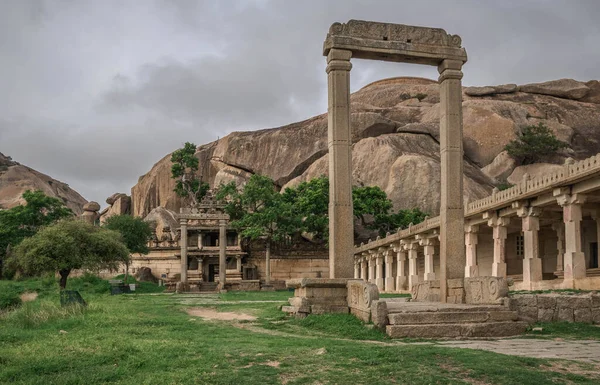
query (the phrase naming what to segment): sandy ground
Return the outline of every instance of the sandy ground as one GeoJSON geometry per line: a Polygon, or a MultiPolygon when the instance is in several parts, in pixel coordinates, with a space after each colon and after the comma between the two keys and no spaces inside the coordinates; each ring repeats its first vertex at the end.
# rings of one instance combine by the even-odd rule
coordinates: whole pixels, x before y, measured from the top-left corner
{"type": "Polygon", "coordinates": [[[242,313],[224,312],[218,312],[214,309],[210,308],[191,308],[186,310],[187,314],[205,319],[213,320],[238,321],[242,320],[247,321],[252,321],[256,320],[256,317],[246,314],[242,313]]]}
{"type": "Polygon", "coordinates": [[[25,293],[24,293],[19,296],[22,302],[29,302],[34,300],[38,297],[38,293],[36,292],[27,292],[25,293]]]}

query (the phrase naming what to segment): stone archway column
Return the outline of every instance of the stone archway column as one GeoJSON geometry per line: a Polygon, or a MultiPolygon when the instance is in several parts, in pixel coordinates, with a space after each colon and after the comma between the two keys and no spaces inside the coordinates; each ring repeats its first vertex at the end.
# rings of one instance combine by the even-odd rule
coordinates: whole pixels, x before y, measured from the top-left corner
{"type": "Polygon", "coordinates": [[[493,233],[493,239],[494,243],[493,250],[492,276],[497,277],[502,277],[506,278],[507,274],[506,254],[506,250],[505,246],[507,237],[507,227],[510,222],[510,218],[494,216],[488,220],[488,226],[492,227],[493,233]]]}
{"type": "Polygon", "coordinates": [[[187,283],[187,269],[188,265],[187,250],[187,225],[188,219],[180,219],[180,225],[181,235],[180,239],[181,253],[181,268],[180,281],[183,283],[187,283]]]}
{"type": "Polygon", "coordinates": [[[522,226],[524,241],[523,277],[523,282],[526,289],[532,289],[532,282],[537,282],[542,280],[542,262],[539,256],[539,216],[541,212],[540,208],[528,207],[523,207],[519,209],[518,214],[522,219],[522,226]]]}
{"type": "Polygon", "coordinates": [[[368,254],[363,253],[361,257],[361,263],[360,261],[361,269],[361,273],[360,277],[363,281],[368,282],[368,266],[367,262],[368,254]]]}
{"type": "Polygon", "coordinates": [[[226,248],[227,244],[226,235],[226,231],[227,221],[222,218],[219,222],[219,275],[220,287],[223,291],[225,289],[226,277],[226,248]]]}
{"type": "Polygon", "coordinates": [[[560,223],[554,223],[551,228],[556,232],[557,238],[557,259],[556,272],[564,272],[564,267],[563,262],[565,250],[564,248],[565,232],[565,227],[564,222],[560,223]]]}
{"type": "Polygon", "coordinates": [[[385,292],[393,292],[395,289],[395,280],[393,276],[393,265],[394,259],[393,250],[389,247],[385,252],[385,292]]]}
{"type": "Polygon", "coordinates": [[[478,236],[479,226],[475,225],[465,226],[465,236],[466,256],[465,277],[475,277],[479,276],[479,272],[477,260],[477,252],[478,236]]]}
{"type": "Polygon", "coordinates": [[[396,286],[396,290],[399,291],[406,288],[407,283],[406,270],[405,271],[406,252],[403,248],[403,245],[399,245],[395,250],[397,253],[397,263],[396,286]]]}
{"type": "Polygon", "coordinates": [[[407,246],[409,262],[409,281],[408,285],[410,290],[412,290],[413,285],[417,284],[419,281],[417,263],[417,259],[418,253],[417,249],[418,245],[417,243],[408,243],[407,246]]]}
{"type": "Polygon", "coordinates": [[[465,256],[464,233],[463,180],[463,154],[462,89],[461,80],[463,76],[462,69],[463,61],[445,59],[438,65],[440,89],[440,145],[441,179],[440,230],[440,292],[441,302],[448,302],[448,291],[447,280],[464,278],[464,266],[465,256]]]}
{"type": "Polygon", "coordinates": [[[558,196],[557,202],[563,207],[563,218],[565,226],[565,250],[563,263],[564,265],[564,280],[570,280],[584,278],[586,277],[585,255],[582,249],[581,233],[582,207],[586,197],[578,194],[568,195],[558,196]]]}
{"type": "Polygon", "coordinates": [[[435,280],[434,263],[433,259],[434,255],[434,248],[433,239],[427,238],[420,240],[420,245],[423,246],[423,251],[425,260],[424,269],[424,281],[430,281],[435,280]]]}
{"type": "Polygon", "coordinates": [[[352,264],[354,241],[352,194],[352,164],[350,118],[350,71],[352,67],[350,60],[352,52],[347,50],[331,49],[327,55],[328,93],[328,147],[330,196],[329,205],[329,246],[330,278],[352,278],[352,264]]]}

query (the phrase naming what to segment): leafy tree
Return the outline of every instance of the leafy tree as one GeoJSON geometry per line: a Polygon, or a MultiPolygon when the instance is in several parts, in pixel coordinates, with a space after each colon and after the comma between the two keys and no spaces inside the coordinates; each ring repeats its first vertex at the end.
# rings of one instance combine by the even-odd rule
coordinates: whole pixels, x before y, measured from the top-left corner
{"type": "MultiPolygon", "coordinates": [[[[134,217],[130,215],[115,215],[108,218],[103,226],[110,230],[116,231],[120,233],[125,244],[130,253],[147,254],[149,250],[147,244],[152,235],[152,230],[149,224],[139,217],[134,217]]],[[[127,282],[129,267],[129,259],[126,263],[126,272],[124,282],[127,282]]]]}
{"type": "Polygon", "coordinates": [[[302,220],[301,227],[301,231],[313,234],[322,239],[327,241],[328,229],[328,215],[329,193],[329,181],[327,177],[323,176],[313,179],[307,182],[303,182],[294,188],[286,188],[283,194],[284,201],[291,203],[297,216],[302,220]]]}
{"type": "Polygon", "coordinates": [[[405,229],[411,224],[417,224],[425,220],[427,214],[423,212],[418,208],[411,209],[399,210],[397,212],[375,215],[375,219],[373,223],[367,227],[378,231],[382,236],[389,232],[393,232],[399,229],[405,229]]]}
{"type": "Polygon", "coordinates": [[[192,205],[196,205],[206,194],[210,188],[209,184],[201,180],[197,175],[199,164],[199,160],[195,157],[196,145],[187,141],[182,148],[177,150],[172,153],[171,160],[172,164],[171,171],[172,178],[176,180],[176,185],[174,190],[177,195],[181,197],[190,199],[192,205]]]}
{"type": "MultiPolygon", "coordinates": [[[[240,191],[232,184],[221,186],[217,193],[216,198],[227,202],[226,210],[233,220],[231,225],[238,230],[241,236],[254,240],[259,239],[264,239],[266,244],[266,253],[267,267],[269,264],[272,241],[282,241],[297,232],[300,227],[300,219],[296,214],[292,203],[285,200],[277,190],[272,180],[265,176],[254,174],[240,191]]],[[[266,279],[267,283],[271,280],[268,273],[266,279]]]]}
{"type": "Polygon", "coordinates": [[[567,144],[557,139],[549,128],[540,122],[537,126],[533,125],[524,127],[516,139],[507,144],[504,149],[514,158],[522,164],[529,164],[537,162],[548,156],[555,154],[559,150],[568,146],[567,144]]]}
{"type": "Polygon", "coordinates": [[[21,241],[27,237],[33,236],[41,227],[51,224],[60,219],[73,216],[74,214],[70,209],[65,206],[62,200],[52,197],[48,197],[41,191],[33,191],[27,190],[23,194],[26,204],[22,205],[6,210],[0,210],[0,272],[2,271],[3,265],[2,261],[6,259],[10,249],[18,245],[21,241]]]}
{"type": "Polygon", "coordinates": [[[23,240],[15,250],[13,257],[15,265],[27,275],[36,275],[48,272],[58,272],[60,276],[59,286],[62,290],[66,287],[67,279],[73,269],[116,269],[120,263],[126,263],[129,258],[129,252],[118,232],[95,226],[84,221],[78,220],[63,220],[43,228],[34,235],[23,240]]]}

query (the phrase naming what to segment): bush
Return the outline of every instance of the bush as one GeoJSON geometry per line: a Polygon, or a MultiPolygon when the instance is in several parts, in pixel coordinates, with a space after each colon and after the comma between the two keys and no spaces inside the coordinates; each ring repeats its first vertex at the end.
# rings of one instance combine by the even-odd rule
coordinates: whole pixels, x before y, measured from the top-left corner
{"type": "Polygon", "coordinates": [[[554,155],[561,149],[567,147],[567,144],[557,139],[550,129],[540,122],[537,126],[533,125],[524,127],[518,137],[505,146],[505,151],[522,165],[538,162],[549,156],[554,155]]]}

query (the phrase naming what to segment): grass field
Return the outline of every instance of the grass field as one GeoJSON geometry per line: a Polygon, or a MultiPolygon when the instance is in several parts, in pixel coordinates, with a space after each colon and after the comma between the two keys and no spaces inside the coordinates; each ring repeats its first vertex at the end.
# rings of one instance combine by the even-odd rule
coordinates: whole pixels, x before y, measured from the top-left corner
{"type": "Polygon", "coordinates": [[[40,280],[20,282],[0,281],[0,291],[16,286],[22,291],[40,290],[39,298],[0,315],[0,384],[302,384],[549,384],[566,383],[599,384],[600,377],[591,365],[571,363],[568,370],[558,370],[555,361],[509,356],[475,350],[446,348],[434,345],[400,344],[349,315],[310,316],[303,320],[286,317],[278,308],[290,297],[290,292],[228,293],[220,295],[182,295],[155,293],[159,288],[149,286],[136,294],[111,296],[101,289],[105,282],[89,279],[70,280],[71,287],[79,287],[89,306],[60,309],[56,286],[40,280]],[[221,312],[243,313],[257,317],[254,321],[211,321],[188,315],[185,311],[194,308],[211,308],[221,312]]]}

